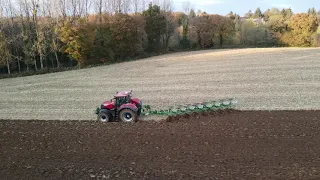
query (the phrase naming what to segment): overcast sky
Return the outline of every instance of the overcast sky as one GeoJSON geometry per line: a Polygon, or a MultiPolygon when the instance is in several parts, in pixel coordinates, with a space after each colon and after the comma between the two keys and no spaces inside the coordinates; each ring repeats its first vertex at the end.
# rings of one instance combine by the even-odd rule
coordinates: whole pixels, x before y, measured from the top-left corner
{"type": "MultiPolygon", "coordinates": [[[[291,7],[295,13],[300,12],[307,12],[308,8],[313,7],[320,11],[320,0],[254,0],[199,0],[189,0],[192,5],[196,11],[199,9],[208,13],[224,15],[232,11],[243,16],[250,8],[253,12],[259,6],[263,12],[269,8],[275,7],[280,8],[287,8],[291,7]]],[[[187,0],[173,0],[174,4],[174,11],[182,11],[182,3],[187,0]]]]}

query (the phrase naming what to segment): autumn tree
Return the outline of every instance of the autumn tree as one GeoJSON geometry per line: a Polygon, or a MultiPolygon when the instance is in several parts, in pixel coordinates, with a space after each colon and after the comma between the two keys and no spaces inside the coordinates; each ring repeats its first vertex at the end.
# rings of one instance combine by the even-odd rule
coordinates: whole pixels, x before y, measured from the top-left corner
{"type": "Polygon", "coordinates": [[[88,64],[89,56],[89,54],[92,49],[94,36],[93,31],[89,25],[91,25],[87,23],[82,19],[80,19],[76,22],[66,21],[64,23],[59,31],[59,36],[62,42],[66,44],[65,51],[66,53],[70,54],[71,57],[77,61],[79,66],[82,67],[88,64]]]}
{"type": "Polygon", "coordinates": [[[161,14],[163,14],[166,20],[166,24],[164,33],[161,35],[162,39],[161,41],[163,46],[163,52],[167,52],[169,47],[169,41],[171,37],[172,37],[175,32],[175,31],[179,24],[175,23],[173,14],[170,12],[164,12],[161,14]]]}
{"type": "Polygon", "coordinates": [[[237,14],[234,14],[234,24],[235,30],[234,28],[235,32],[233,38],[233,43],[237,45],[241,44],[241,19],[240,21],[241,17],[237,14]]]}
{"type": "Polygon", "coordinates": [[[271,16],[270,15],[268,22],[269,28],[273,31],[277,33],[284,33],[287,29],[288,24],[286,22],[285,18],[280,14],[275,14],[271,16]]]}
{"type": "Polygon", "coordinates": [[[270,13],[270,9],[269,9],[264,12],[263,13],[263,18],[266,23],[269,19],[270,13]]]}
{"type": "Polygon", "coordinates": [[[214,35],[212,27],[212,22],[209,15],[200,15],[202,16],[198,16],[190,20],[189,33],[188,32],[190,40],[194,42],[197,46],[199,48],[205,48],[212,47],[213,45],[213,37],[214,35]]]}
{"type": "Polygon", "coordinates": [[[316,47],[320,47],[320,27],[319,25],[317,31],[313,34],[312,39],[312,46],[316,47]]]}
{"type": "Polygon", "coordinates": [[[112,37],[113,41],[111,41],[111,47],[112,47],[116,57],[117,58],[122,59],[120,58],[132,57],[140,53],[140,52],[136,50],[142,50],[136,48],[140,42],[139,40],[138,42],[138,27],[132,17],[126,14],[118,13],[116,15],[111,18],[110,27],[112,37]]]}
{"type": "Polygon", "coordinates": [[[302,13],[299,14],[293,15],[289,24],[291,31],[286,33],[285,34],[282,38],[283,42],[290,46],[311,46],[312,44],[312,37],[317,30],[318,26],[317,20],[315,16],[310,14],[302,13]]]}
{"type": "Polygon", "coordinates": [[[100,62],[104,62],[102,63],[109,62],[115,60],[115,55],[111,46],[113,40],[111,28],[111,20],[112,16],[110,14],[100,12],[97,16],[93,16],[93,18],[90,17],[88,20],[95,28],[94,30],[93,49],[93,56],[100,62]]]}
{"type": "Polygon", "coordinates": [[[235,25],[231,18],[218,15],[211,15],[210,17],[213,28],[213,34],[219,37],[219,44],[221,48],[223,44],[225,38],[232,36],[235,30],[235,25]]]}
{"type": "Polygon", "coordinates": [[[276,8],[273,8],[268,12],[267,17],[268,15],[268,20],[267,25],[271,31],[275,33],[280,39],[282,35],[289,30],[289,24],[291,17],[293,14],[292,10],[290,8],[286,9],[282,9],[282,11],[276,8]]]}
{"type": "Polygon", "coordinates": [[[173,14],[172,12],[173,20],[174,25],[175,23],[176,28],[175,28],[177,32],[179,35],[179,39],[181,47],[184,49],[189,47],[188,33],[189,19],[189,18],[185,13],[181,12],[174,12],[173,14]],[[180,38],[181,37],[183,38],[180,38]]]}
{"type": "Polygon", "coordinates": [[[274,8],[266,10],[263,14],[264,21],[268,22],[270,17],[271,16],[280,14],[280,10],[277,8],[274,8]]]}
{"type": "Polygon", "coordinates": [[[129,58],[137,56],[145,52],[151,53],[165,52],[177,47],[184,49],[192,47],[205,48],[211,48],[216,44],[221,46],[228,43],[240,46],[286,45],[291,46],[320,46],[320,30],[318,25],[320,21],[320,12],[316,12],[316,8],[310,8],[306,14],[294,15],[291,8],[272,8],[262,13],[258,7],[253,14],[250,10],[246,15],[247,18],[242,18],[231,11],[226,17],[218,15],[211,15],[200,10],[196,13],[188,0],[182,6],[184,13],[172,12],[172,0],[54,0],[0,0],[0,30],[2,34],[1,47],[1,67],[0,71],[4,73],[27,70],[37,70],[44,68],[67,66],[73,66],[73,60],[77,60],[79,66],[84,66],[89,64],[129,58]],[[256,18],[263,18],[266,23],[257,23],[256,18]]]}
{"type": "Polygon", "coordinates": [[[4,64],[7,68],[8,75],[9,74],[11,73],[10,69],[10,65],[12,60],[12,55],[9,49],[9,45],[7,41],[7,39],[4,34],[0,31],[0,66],[4,66],[4,64]]]}
{"type": "Polygon", "coordinates": [[[185,20],[187,19],[187,15],[185,13],[181,12],[174,12],[172,13],[174,22],[180,26],[181,26],[183,25],[185,20]]]}
{"type": "Polygon", "coordinates": [[[145,30],[145,22],[144,17],[138,14],[131,15],[120,13],[116,13],[115,15],[105,14],[101,17],[94,18],[90,18],[90,22],[94,28],[94,38],[92,52],[94,56],[93,59],[97,59],[101,62],[108,62],[123,59],[130,57],[134,57],[144,51],[145,47],[145,43],[147,38],[145,30]]]}
{"type": "Polygon", "coordinates": [[[251,20],[247,20],[249,21],[245,21],[241,23],[240,38],[242,46],[243,45],[250,45],[250,43],[249,38],[248,38],[250,34],[250,30],[255,28],[255,25],[253,21],[251,20]]]}
{"type": "Polygon", "coordinates": [[[267,26],[263,25],[257,25],[257,26],[247,29],[246,36],[246,41],[247,45],[256,46],[270,46],[277,45],[278,43],[277,37],[274,34],[267,26]]]}
{"type": "Polygon", "coordinates": [[[136,52],[140,52],[142,53],[148,46],[148,39],[147,34],[145,30],[146,26],[146,22],[144,16],[143,16],[140,14],[135,14],[131,16],[133,17],[132,18],[135,23],[135,25],[137,29],[137,40],[136,44],[135,49],[136,52]]]}

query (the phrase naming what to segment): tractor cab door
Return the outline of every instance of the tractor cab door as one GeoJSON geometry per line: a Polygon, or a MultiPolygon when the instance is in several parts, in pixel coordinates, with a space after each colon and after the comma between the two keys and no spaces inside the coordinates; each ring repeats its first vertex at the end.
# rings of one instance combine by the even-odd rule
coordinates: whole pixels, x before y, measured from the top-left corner
{"type": "Polygon", "coordinates": [[[128,96],[123,96],[125,97],[117,97],[116,100],[116,106],[118,109],[121,105],[129,103],[129,99],[128,96]]]}

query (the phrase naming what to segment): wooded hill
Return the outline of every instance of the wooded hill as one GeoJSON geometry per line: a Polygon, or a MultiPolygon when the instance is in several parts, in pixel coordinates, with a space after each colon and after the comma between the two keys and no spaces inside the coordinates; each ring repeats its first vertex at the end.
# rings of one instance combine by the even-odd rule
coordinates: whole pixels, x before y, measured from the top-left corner
{"type": "Polygon", "coordinates": [[[68,67],[83,67],[105,63],[111,63],[166,53],[172,51],[217,48],[266,47],[275,46],[294,46],[301,47],[320,46],[320,30],[319,26],[320,14],[315,8],[311,8],[305,13],[295,13],[290,9],[281,9],[273,8],[263,12],[258,7],[254,13],[250,11],[242,17],[232,12],[226,15],[210,14],[200,11],[195,12],[188,3],[183,6],[184,12],[172,12],[172,1],[166,1],[156,4],[146,4],[144,0],[59,0],[55,1],[37,0],[20,0],[18,4],[14,4],[9,0],[0,0],[0,74],[21,73],[45,73],[51,71],[58,71],[68,67]]]}

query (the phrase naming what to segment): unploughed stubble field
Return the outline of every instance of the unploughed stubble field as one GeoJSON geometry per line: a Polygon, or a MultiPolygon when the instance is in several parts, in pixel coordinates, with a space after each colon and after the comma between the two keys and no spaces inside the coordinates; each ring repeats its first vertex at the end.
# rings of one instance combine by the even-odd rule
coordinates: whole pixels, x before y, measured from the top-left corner
{"type": "Polygon", "coordinates": [[[238,99],[237,109],[244,110],[271,110],[320,109],[320,48],[257,48],[255,49],[220,50],[211,50],[171,54],[149,58],[137,61],[72,71],[26,77],[0,80],[0,119],[17,119],[27,120],[31,119],[42,120],[95,120],[96,116],[93,111],[98,106],[105,100],[112,98],[116,91],[132,89],[135,96],[141,98],[144,103],[156,108],[165,108],[172,105],[195,103],[202,101],[229,98],[234,98],[238,99]]]}

